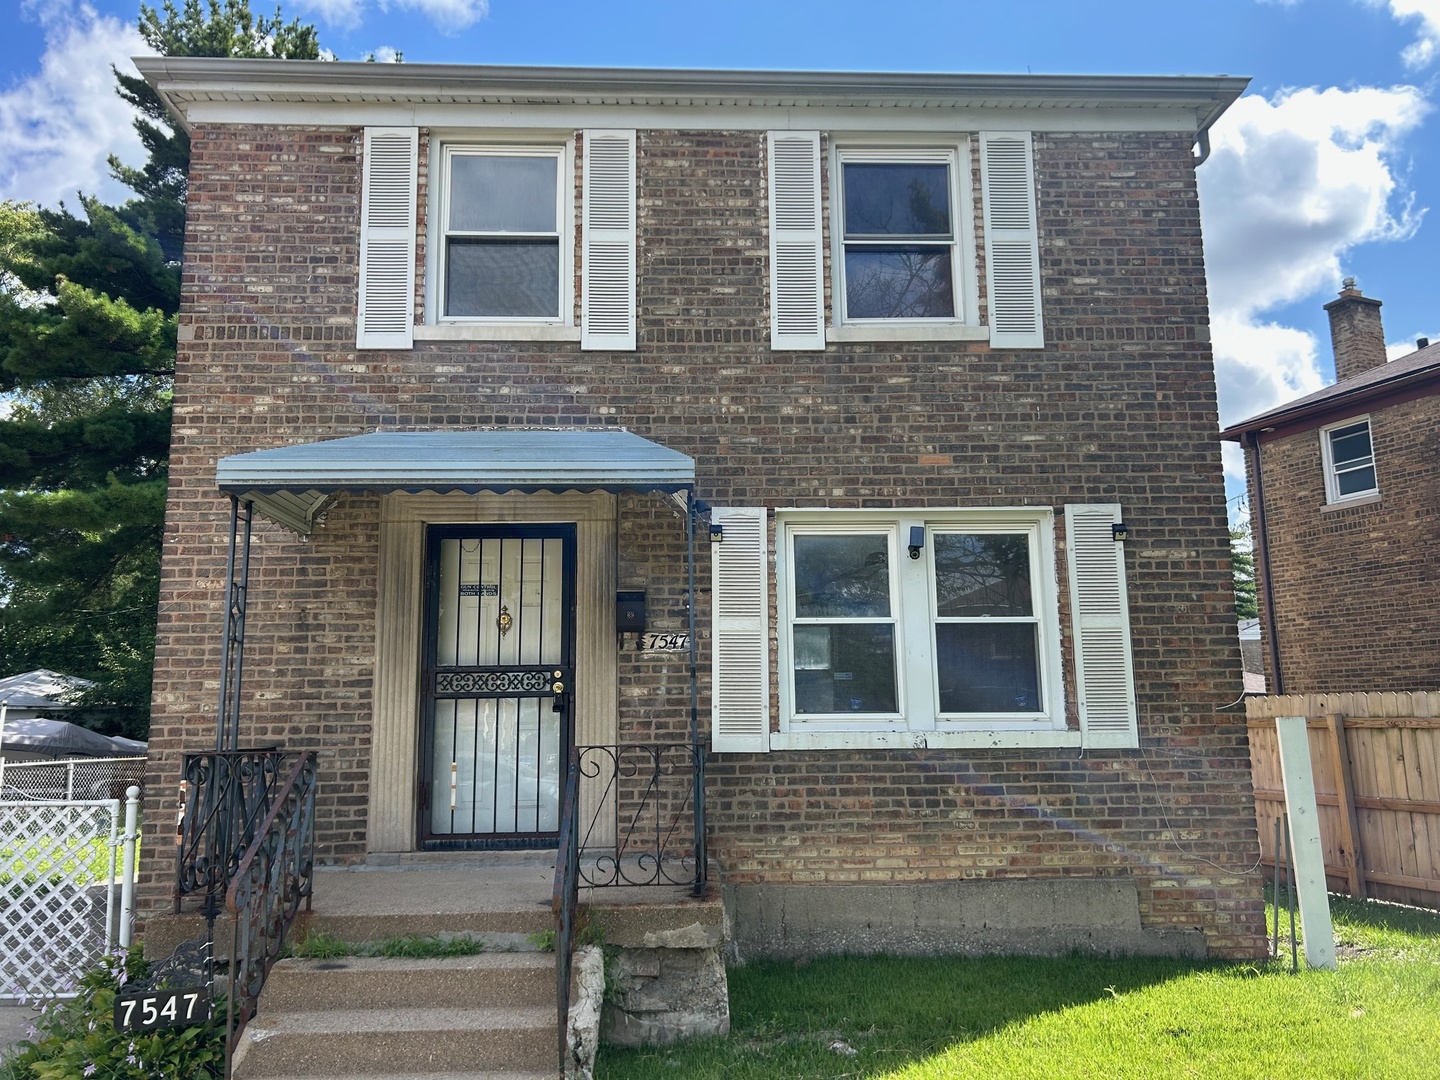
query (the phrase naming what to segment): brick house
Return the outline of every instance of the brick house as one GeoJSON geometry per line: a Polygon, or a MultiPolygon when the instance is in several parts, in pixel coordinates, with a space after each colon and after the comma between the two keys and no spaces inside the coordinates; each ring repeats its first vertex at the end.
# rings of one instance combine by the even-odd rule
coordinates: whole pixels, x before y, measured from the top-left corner
{"type": "MultiPolygon", "coordinates": [[[[168,790],[182,750],[211,738],[223,635],[228,495],[254,512],[241,740],[320,748],[319,855],[352,864],[399,853],[554,843],[566,745],[687,740],[698,710],[709,844],[741,954],[845,948],[1115,948],[1256,956],[1264,942],[1243,716],[1218,710],[1241,694],[1193,147],[1244,86],[1244,79],[567,70],[143,58],[136,63],[192,134],[192,165],[148,791],[168,790]]],[[[142,885],[152,910],[168,895],[169,855],[152,835],[142,885]]]]}
{"type": "Polygon", "coordinates": [[[1440,468],[1434,449],[1440,442],[1440,347],[1421,338],[1413,352],[1388,362],[1379,300],[1365,296],[1347,279],[1338,298],[1328,304],[1337,380],[1332,386],[1228,427],[1221,436],[1245,447],[1265,668],[1271,691],[1279,694],[1427,690],[1440,687],[1440,468]]]}

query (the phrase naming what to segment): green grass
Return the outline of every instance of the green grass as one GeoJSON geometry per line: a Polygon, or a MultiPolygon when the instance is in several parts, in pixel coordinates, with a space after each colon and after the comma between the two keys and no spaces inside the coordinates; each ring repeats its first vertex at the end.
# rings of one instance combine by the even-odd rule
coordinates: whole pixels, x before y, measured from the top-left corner
{"type": "Polygon", "coordinates": [[[347,942],[324,932],[313,932],[291,946],[290,955],[298,958],[324,960],[353,956],[428,959],[477,955],[485,949],[483,940],[466,935],[427,937],[415,935],[358,943],[347,942]]]}
{"type": "MultiPolygon", "coordinates": [[[[111,852],[109,844],[105,839],[94,839],[83,842],[68,844],[52,850],[50,842],[0,845],[0,885],[18,877],[30,882],[46,876],[68,875],[78,884],[102,883],[109,880],[111,852]]],[[[121,873],[123,850],[116,849],[114,871],[117,876],[121,873]]],[[[139,847],[137,843],[137,865],[139,856],[139,847]]]]}
{"type": "Polygon", "coordinates": [[[1269,964],[1205,963],[1163,959],[1062,958],[821,959],[810,963],[755,963],[730,971],[731,1035],[667,1048],[626,1051],[602,1048],[596,1080],[660,1077],[770,1078],[851,1077],[922,1080],[958,1077],[1055,1078],[1210,1078],[1432,1080],[1440,1075],[1440,915],[1392,906],[1331,899],[1341,960],[1339,972],[1307,971],[1289,974],[1288,943],[1282,939],[1282,961],[1269,964]]]}

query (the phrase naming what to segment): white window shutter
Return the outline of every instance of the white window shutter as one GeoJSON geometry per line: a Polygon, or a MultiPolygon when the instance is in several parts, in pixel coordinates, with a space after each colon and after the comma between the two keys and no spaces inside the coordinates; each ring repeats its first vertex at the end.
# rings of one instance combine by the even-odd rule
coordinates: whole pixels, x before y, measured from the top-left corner
{"type": "Polygon", "coordinates": [[[820,180],[820,136],[818,132],[771,131],[768,136],[771,336],[771,350],[825,350],[825,335],[823,305],[823,241],[820,180]]]}
{"type": "Polygon", "coordinates": [[[583,145],[582,350],[636,350],[636,132],[632,130],[584,130],[583,145]]]}
{"type": "Polygon", "coordinates": [[[1124,560],[1124,543],[1114,540],[1111,526],[1122,521],[1119,504],[1066,505],[1065,510],[1067,549],[1082,745],[1088,748],[1133,748],[1139,746],[1124,560]]]}
{"type": "Polygon", "coordinates": [[[1032,144],[1031,132],[980,132],[980,143],[988,306],[992,348],[1044,348],[1044,343],[1032,144]]]}
{"type": "Polygon", "coordinates": [[[769,752],[770,720],[767,543],[767,512],[765,508],[716,508],[711,511],[712,522],[722,525],[723,541],[712,544],[712,750],[718,752],[769,752]]]}
{"type": "Polygon", "coordinates": [[[415,272],[418,128],[366,128],[364,132],[357,343],[358,349],[409,349],[413,347],[415,272]]]}

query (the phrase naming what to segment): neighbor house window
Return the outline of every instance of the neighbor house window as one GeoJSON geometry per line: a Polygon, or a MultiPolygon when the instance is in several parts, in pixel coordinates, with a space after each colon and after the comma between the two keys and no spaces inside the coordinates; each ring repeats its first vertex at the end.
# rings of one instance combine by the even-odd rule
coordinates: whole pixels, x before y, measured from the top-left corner
{"type": "Polygon", "coordinates": [[[1321,429],[1322,450],[1324,462],[1327,502],[1334,503],[1379,493],[1369,419],[1363,416],[1321,429]]]}
{"type": "Polygon", "coordinates": [[[571,185],[563,179],[564,148],[504,148],[453,146],[444,148],[441,218],[443,232],[439,316],[445,320],[560,321],[567,305],[562,273],[565,246],[561,240],[569,221],[564,201],[571,185]]]}
{"type": "Polygon", "coordinates": [[[1063,705],[1058,683],[1058,623],[1053,546],[1053,519],[1049,511],[941,510],[910,514],[786,512],[778,518],[782,542],[782,725],[789,730],[882,730],[895,731],[1064,728],[1063,705]],[[917,559],[909,556],[911,529],[923,527],[925,540],[917,559]]]}
{"type": "Polygon", "coordinates": [[[944,322],[965,318],[961,229],[968,227],[970,216],[960,197],[959,160],[956,149],[883,150],[864,148],[838,150],[840,265],[843,287],[837,297],[845,322],[879,321],[944,322]]]}

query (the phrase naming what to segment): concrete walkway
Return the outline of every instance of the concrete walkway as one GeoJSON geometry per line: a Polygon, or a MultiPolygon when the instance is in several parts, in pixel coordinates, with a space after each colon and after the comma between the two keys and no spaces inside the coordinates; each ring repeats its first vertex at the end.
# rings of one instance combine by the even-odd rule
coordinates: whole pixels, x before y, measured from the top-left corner
{"type": "Polygon", "coordinates": [[[15,1043],[27,1038],[27,1030],[34,1020],[36,1011],[29,1005],[18,1005],[12,1002],[0,1003],[0,1058],[7,1054],[15,1043]]]}

